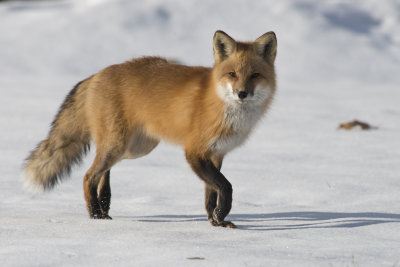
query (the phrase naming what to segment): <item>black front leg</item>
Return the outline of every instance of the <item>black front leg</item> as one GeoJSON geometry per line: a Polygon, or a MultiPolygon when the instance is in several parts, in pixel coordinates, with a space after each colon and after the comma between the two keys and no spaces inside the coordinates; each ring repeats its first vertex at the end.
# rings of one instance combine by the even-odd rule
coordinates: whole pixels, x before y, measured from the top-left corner
{"type": "Polygon", "coordinates": [[[217,192],[218,202],[212,213],[212,219],[209,213],[209,219],[212,225],[233,228],[236,226],[232,223],[224,220],[229,213],[231,209],[232,201],[232,187],[230,183],[219,170],[214,164],[212,160],[208,158],[204,158],[196,155],[192,155],[187,153],[186,156],[188,162],[193,170],[206,184],[206,198],[207,196],[206,203],[210,204],[205,208],[209,210],[212,206],[212,201],[208,200],[215,200],[216,195],[212,192],[217,192]]]}
{"type": "Polygon", "coordinates": [[[206,183],[205,186],[205,207],[207,214],[208,219],[212,225],[214,221],[213,217],[213,213],[217,205],[218,195],[218,193],[208,185],[206,183]]]}

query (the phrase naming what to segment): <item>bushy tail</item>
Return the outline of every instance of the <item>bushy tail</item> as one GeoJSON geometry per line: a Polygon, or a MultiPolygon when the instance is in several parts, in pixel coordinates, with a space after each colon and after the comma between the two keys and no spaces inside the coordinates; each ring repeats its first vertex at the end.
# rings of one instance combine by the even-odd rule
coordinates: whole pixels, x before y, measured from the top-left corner
{"type": "Polygon", "coordinates": [[[27,181],[26,182],[27,186],[34,189],[45,190],[51,189],[64,178],[69,176],[72,166],[81,162],[82,157],[89,150],[90,140],[90,133],[85,119],[84,108],[86,91],[90,78],[77,84],[68,95],[59,110],[52,124],[48,138],[39,143],[35,150],[33,150],[27,159],[24,166],[24,170],[27,181]]]}

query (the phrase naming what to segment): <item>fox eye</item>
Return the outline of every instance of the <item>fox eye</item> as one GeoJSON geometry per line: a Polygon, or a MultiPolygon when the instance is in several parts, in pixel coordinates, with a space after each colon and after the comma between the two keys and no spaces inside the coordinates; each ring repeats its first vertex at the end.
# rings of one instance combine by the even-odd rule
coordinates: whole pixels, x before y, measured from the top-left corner
{"type": "Polygon", "coordinates": [[[237,76],[235,72],[230,72],[228,73],[231,77],[236,78],[237,76]]]}
{"type": "Polygon", "coordinates": [[[253,73],[251,76],[251,78],[255,78],[259,77],[260,74],[258,73],[253,73]]]}

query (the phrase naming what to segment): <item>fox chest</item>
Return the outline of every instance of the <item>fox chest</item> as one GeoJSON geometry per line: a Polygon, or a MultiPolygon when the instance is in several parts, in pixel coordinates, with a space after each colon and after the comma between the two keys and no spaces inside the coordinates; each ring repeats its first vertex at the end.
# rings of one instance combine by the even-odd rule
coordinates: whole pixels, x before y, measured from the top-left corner
{"type": "Polygon", "coordinates": [[[227,127],[229,133],[225,135],[218,136],[211,141],[209,145],[210,148],[213,153],[223,155],[229,152],[235,148],[243,144],[247,138],[249,134],[256,124],[260,118],[262,114],[261,110],[257,108],[245,107],[240,106],[236,107],[228,107],[225,112],[222,124],[223,124],[223,127],[227,127]]]}
{"type": "Polygon", "coordinates": [[[210,147],[211,151],[216,154],[219,155],[224,155],[242,144],[243,144],[247,137],[247,134],[242,133],[242,134],[236,133],[238,134],[231,134],[226,136],[222,136],[215,139],[211,142],[210,147]]]}

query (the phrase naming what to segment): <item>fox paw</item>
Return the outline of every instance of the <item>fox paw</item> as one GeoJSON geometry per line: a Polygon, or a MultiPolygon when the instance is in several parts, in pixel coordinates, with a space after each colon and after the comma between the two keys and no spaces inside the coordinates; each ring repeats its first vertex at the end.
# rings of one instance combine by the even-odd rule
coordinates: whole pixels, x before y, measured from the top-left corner
{"type": "Polygon", "coordinates": [[[107,214],[94,214],[94,215],[90,217],[93,219],[99,219],[110,220],[113,218],[111,217],[107,214]]]}
{"type": "Polygon", "coordinates": [[[110,220],[112,220],[112,216],[111,218],[108,214],[103,214],[101,219],[110,220]]]}
{"type": "Polygon", "coordinates": [[[219,222],[211,218],[209,218],[209,222],[210,222],[212,226],[220,227],[231,228],[237,228],[235,224],[229,221],[221,221],[219,222]]]}

